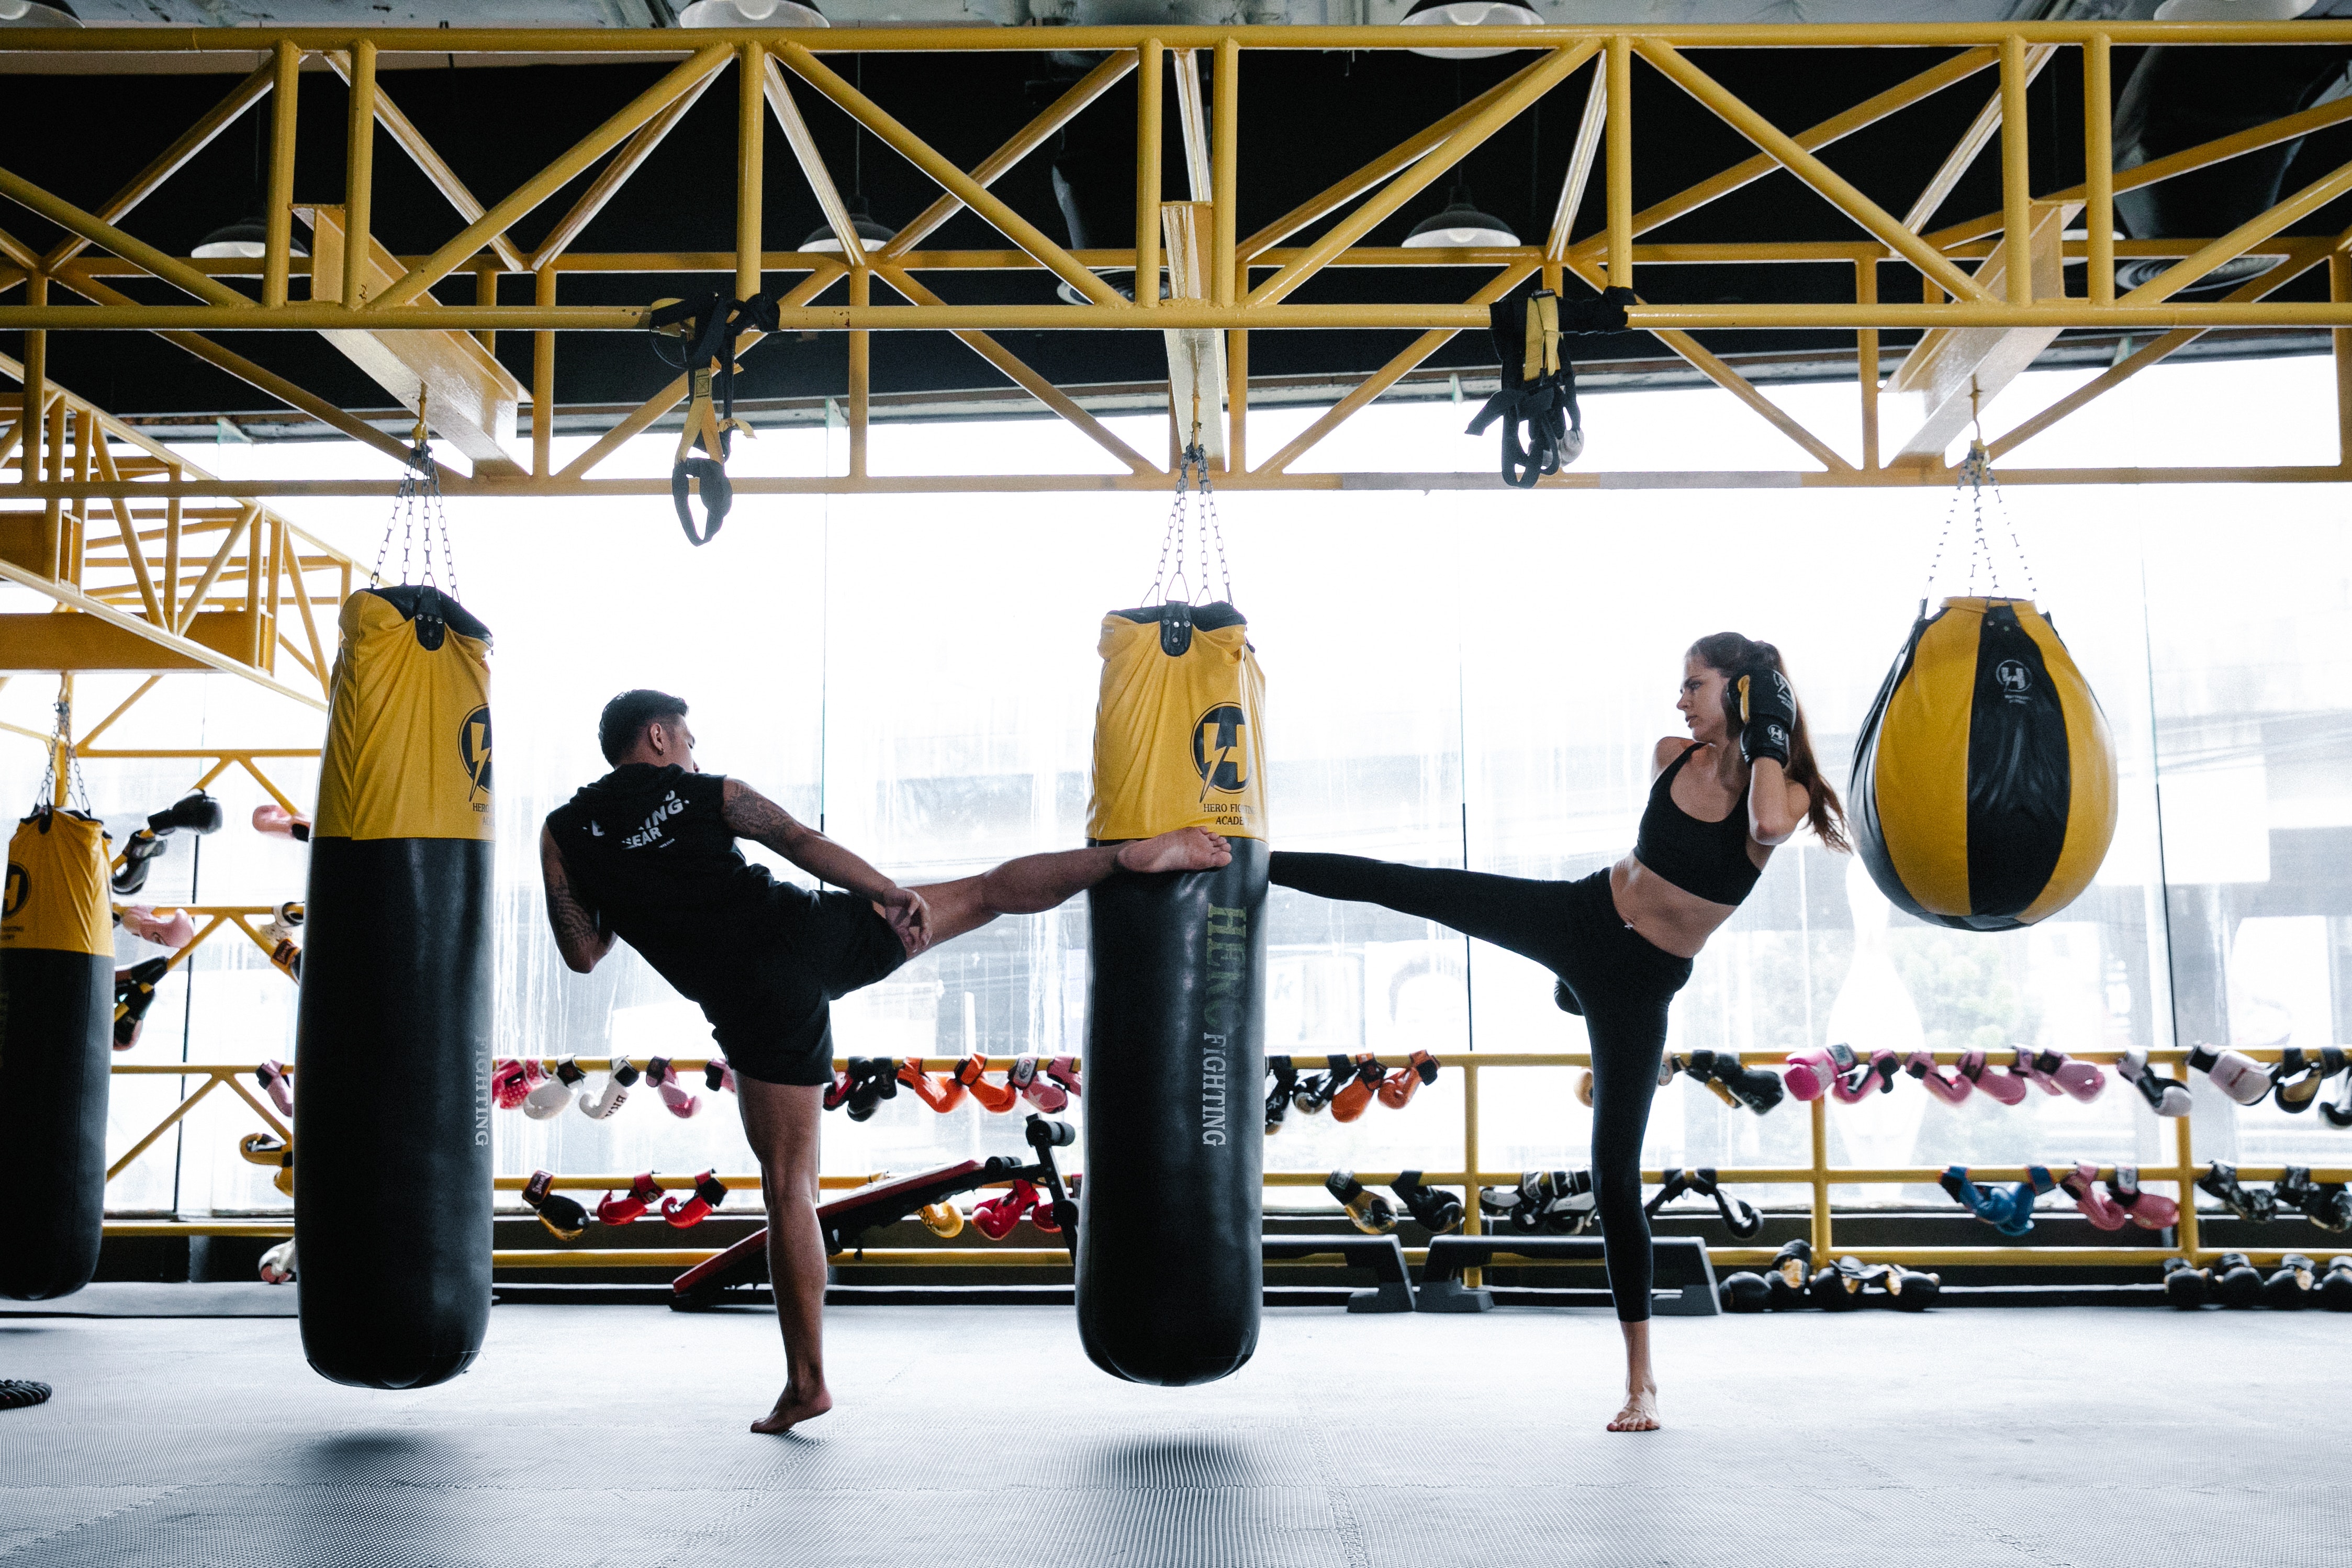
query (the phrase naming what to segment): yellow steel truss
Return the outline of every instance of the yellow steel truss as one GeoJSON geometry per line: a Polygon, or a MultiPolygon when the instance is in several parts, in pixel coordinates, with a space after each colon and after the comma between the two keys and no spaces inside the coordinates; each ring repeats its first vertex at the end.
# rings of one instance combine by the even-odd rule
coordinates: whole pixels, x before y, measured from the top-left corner
{"type": "MultiPolygon", "coordinates": [[[[552,376],[559,333],[642,328],[645,308],[564,306],[564,273],[709,272],[747,295],[771,272],[798,276],[777,313],[782,329],[849,333],[849,473],[820,479],[739,479],[738,493],[1154,489],[1170,478],[992,335],[1010,329],[1192,331],[1226,334],[1234,458],[1225,489],[1338,489],[1355,476],[1294,472],[1306,452],[1460,331],[1484,328],[1486,303],[1531,276],[1628,286],[1654,266],[1847,262],[1854,282],[1849,303],[1635,304],[1630,320],[1773,425],[1812,466],[1717,475],[1568,472],[1550,487],[1948,484],[1939,451],[1880,452],[1880,331],[1920,328],[1961,360],[1945,371],[1986,398],[2063,328],[2158,334],[2103,376],[1995,438],[1999,456],[2214,328],[2318,329],[2352,330],[2346,235],[2298,235],[2294,226],[2352,188],[2352,163],[2332,171],[2228,235],[2158,242],[2113,239],[2114,196],[2346,121],[2344,99],[2125,170],[2113,168],[2109,57],[2116,46],[2351,43],[2352,22],[2281,24],[1990,24],[1843,26],[1055,28],[1054,47],[1103,52],[1103,62],[1003,146],[967,171],[824,64],[827,53],[1034,50],[1027,29],[660,32],[535,30],[12,31],[9,50],[216,54],[261,64],[107,204],[85,211],[0,166],[0,194],[64,228],[69,237],[40,255],[0,230],[0,329],[27,332],[24,407],[47,408],[44,334],[63,329],[152,331],[354,438],[396,451],[397,442],[205,336],[218,330],[535,335],[530,471],[498,464],[449,489],[481,496],[660,494],[664,481],[594,478],[598,464],[684,399],[684,377],[657,392],[560,470],[551,463],[552,376]],[[1254,235],[1237,234],[1237,188],[1248,163],[1236,108],[1251,51],[1422,48],[1451,43],[1528,50],[1525,68],[1254,235]],[[1107,476],[896,476],[868,471],[866,348],[873,331],[948,331],[1112,454],[1126,471],[1107,476]],[[672,68],[558,158],[495,204],[478,199],[392,101],[378,70],[385,60],[453,55],[668,58],[672,68]],[[1595,63],[1553,227],[1539,244],[1490,249],[1401,249],[1362,244],[1377,224],[1590,63],[1595,63]],[[736,247],[730,253],[583,254],[578,236],[701,94],[731,68],[738,75],[736,247]],[[991,184],[1129,71],[1140,71],[1135,245],[1071,252],[992,194],[991,184]],[[238,117],[274,97],[267,256],[257,262],[198,262],[161,253],[121,227],[142,198],[238,117]],[[1248,333],[1336,328],[1412,329],[1423,335],[1278,452],[1246,465],[1248,333]],[[1708,75],[1693,50],[1949,47],[1950,58],[1818,124],[1787,132],[1708,75]],[[1859,333],[1860,463],[1799,423],[1689,333],[1735,328],[1829,329],[1859,333]],[[289,293],[309,267],[289,244],[295,130],[284,106],[314,56],[352,83],[340,284],[289,293]],[[1990,76],[1990,97],[1959,143],[1938,153],[1905,216],[1874,203],[1822,159],[1822,149],[1901,109],[1990,76]],[[866,251],[797,106],[800,91],[821,95],[938,184],[940,199],[880,251],[866,251]],[[1639,212],[1631,201],[1637,59],[1752,142],[1756,154],[1639,212]],[[1112,268],[1159,271],[1163,66],[1206,52],[1214,74],[1205,113],[1192,70],[1174,75],[1192,195],[1209,212],[1200,298],[1121,300],[1097,274],[1112,268]],[[1648,231],[1774,173],[1790,174],[1856,226],[1849,241],[1639,244],[1648,231]],[[439,248],[372,275],[373,126],[381,126],[449,204],[462,225],[439,248]],[[2026,83],[2061,50],[2083,56],[2088,178],[2063,190],[2032,190],[2023,108],[2026,83]],[[759,183],[767,120],[773,119],[844,249],[840,256],[766,249],[759,183]],[[1485,279],[1460,304],[1298,302],[1296,292],[1328,267],[1470,269],[1485,279]],[[1047,306],[950,304],[918,276],[977,268],[1050,273],[1085,302],[1047,306]],[[1925,227],[1972,161],[1999,142],[2001,209],[1935,230],[1925,227]],[[922,250],[922,238],[965,207],[999,230],[1010,250],[922,250]],[[591,169],[594,177],[535,251],[523,256],[508,231],[591,169]],[[2180,296],[2226,260],[2266,257],[2272,268],[2216,301],[2180,296]],[[187,303],[136,304],[107,280],[131,275],[171,282],[187,303]],[[2332,283],[2327,300],[2275,301],[2270,294],[2324,261],[2332,283]],[[1580,238],[1570,226],[1596,168],[1607,196],[1603,228],[1580,238]],[[2166,258],[2174,265],[2118,298],[2116,258],[2166,258]],[[429,290],[462,271],[476,277],[474,303],[439,303],[429,290]],[[1923,290],[1916,303],[1881,288],[1881,266],[1906,268],[1923,290]],[[498,303],[497,278],[530,275],[531,303],[498,303]],[[2084,294],[2066,293],[2062,264],[2086,261],[2084,294]],[[818,302],[845,278],[847,302],[818,302]],[[1336,217],[1303,247],[1284,242],[1336,217]]],[[[220,482],[188,471],[62,472],[51,433],[37,416],[3,436],[0,504],[198,500],[389,493],[383,480],[220,482]]],[[[2341,480],[2352,477],[2350,440],[2331,465],[2010,469],[2018,483],[2341,480]]],[[[1485,487],[1489,475],[1385,476],[1426,488],[1485,487]]]]}

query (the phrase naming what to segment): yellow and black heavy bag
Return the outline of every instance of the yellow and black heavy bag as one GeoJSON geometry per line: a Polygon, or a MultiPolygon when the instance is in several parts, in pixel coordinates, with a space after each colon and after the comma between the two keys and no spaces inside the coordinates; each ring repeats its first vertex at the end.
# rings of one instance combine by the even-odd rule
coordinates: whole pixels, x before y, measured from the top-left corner
{"type": "Polygon", "coordinates": [[[1923,919],[1959,929],[1995,931],[2032,924],[2065,907],[2091,883],[2111,842],[2118,808],[2115,748],[2098,703],[2050,622],[2030,601],[1956,596],[1917,624],[1883,685],[1857,741],[1848,802],[1855,845],[1878,888],[1897,906],[1923,919]]]}
{"type": "Polygon", "coordinates": [[[1112,612],[1103,622],[1089,842],[1118,843],[1195,825],[1231,839],[1232,862],[1212,872],[1117,876],[1091,889],[1085,1143],[1076,1295],[1082,1344],[1098,1368],[1131,1382],[1169,1385],[1205,1383],[1236,1371],[1255,1350],[1262,1293],[1262,1035],[1268,852],[1260,722],[1264,687],[1243,618],[1228,603],[1174,605],[1112,612]]]}
{"type": "Polygon", "coordinates": [[[294,1079],[299,1141],[294,1172],[302,1342],[313,1369],[337,1383],[386,1388],[427,1387],[462,1373],[481,1348],[490,1303],[492,1175],[488,1086],[492,984],[492,837],[488,630],[456,602],[428,585],[362,589],[343,605],[311,850],[294,1079]]]}
{"type": "Polygon", "coordinates": [[[0,901],[0,1296],[21,1300],[50,1300],[79,1290],[95,1273],[102,1233],[114,981],[112,921],[107,889],[110,863],[102,825],[85,814],[42,806],[21,822],[9,846],[4,903],[0,901]]]}

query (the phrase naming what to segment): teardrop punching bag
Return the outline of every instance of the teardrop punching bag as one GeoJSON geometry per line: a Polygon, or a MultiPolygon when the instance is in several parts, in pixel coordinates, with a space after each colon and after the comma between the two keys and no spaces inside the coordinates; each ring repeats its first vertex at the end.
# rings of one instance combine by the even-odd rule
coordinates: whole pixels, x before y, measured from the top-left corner
{"type": "Polygon", "coordinates": [[[425,584],[356,591],[343,605],[312,841],[298,1020],[295,1188],[301,1338],[310,1363],[331,1381],[382,1388],[427,1387],[461,1373],[480,1350],[490,1306],[492,1166],[489,1108],[492,837],[488,630],[453,599],[425,584]]]}
{"type": "Polygon", "coordinates": [[[1958,929],[1997,931],[2031,925],[2063,909],[2090,885],[2112,841],[2118,805],[2114,744],[2098,703],[2048,619],[2027,600],[1956,596],[1916,622],[1858,736],[1848,803],[1855,846],[1874,880],[1892,902],[1917,917],[1958,929]]]}
{"type": "Polygon", "coordinates": [[[21,822],[9,845],[5,902],[0,904],[0,1191],[11,1196],[0,1208],[0,1295],[21,1301],[56,1299],[80,1289],[95,1274],[102,1233],[114,979],[111,913],[106,889],[110,866],[103,826],[89,816],[43,805],[21,822]]]}
{"type": "Polygon", "coordinates": [[[1130,1382],[1171,1385],[1207,1383],[1237,1370],[1255,1350],[1262,1293],[1262,1039],[1268,852],[1259,723],[1265,687],[1241,616],[1229,604],[1170,605],[1110,613],[1103,622],[1089,843],[1118,843],[1196,825],[1230,839],[1233,859],[1216,871],[1116,876],[1091,889],[1084,1164],[1076,1297],[1082,1343],[1097,1367],[1130,1382]]]}

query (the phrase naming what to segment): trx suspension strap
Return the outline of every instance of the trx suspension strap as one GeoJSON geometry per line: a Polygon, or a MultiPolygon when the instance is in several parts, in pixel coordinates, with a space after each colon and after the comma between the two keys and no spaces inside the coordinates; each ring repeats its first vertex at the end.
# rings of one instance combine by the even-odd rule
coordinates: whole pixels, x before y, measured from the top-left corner
{"type": "Polygon", "coordinates": [[[1550,289],[1496,302],[1490,307],[1490,326],[1501,371],[1501,384],[1467,427],[1467,434],[1479,435],[1490,425],[1501,420],[1501,474],[1507,484],[1531,489],[1542,476],[1557,472],[1581,455],[1583,440],[1572,365],[1559,343],[1564,333],[1616,331],[1626,327],[1625,306],[1634,299],[1630,289],[1610,289],[1598,299],[1565,305],[1550,289]]]}
{"type": "Polygon", "coordinates": [[[772,334],[778,328],[775,297],[763,293],[748,300],[727,301],[712,291],[688,299],[656,303],[647,324],[656,336],[656,353],[673,366],[689,371],[690,400],[673,463],[670,489],[680,524],[690,542],[698,546],[715,538],[731,505],[731,488],[724,468],[734,431],[755,435],[750,425],[732,416],[737,335],[754,329],[772,334]],[[708,521],[698,531],[691,502],[691,491],[698,487],[708,521]],[[663,346],[662,339],[678,339],[682,348],[675,360],[663,346]],[[698,446],[706,456],[691,456],[698,446]]]}

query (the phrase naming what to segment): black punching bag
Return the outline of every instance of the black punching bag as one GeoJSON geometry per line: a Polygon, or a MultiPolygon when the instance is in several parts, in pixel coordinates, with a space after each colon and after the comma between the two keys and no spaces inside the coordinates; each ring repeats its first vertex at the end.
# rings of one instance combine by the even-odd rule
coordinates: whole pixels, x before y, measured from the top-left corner
{"type": "Polygon", "coordinates": [[[362,589],[344,603],[312,839],[297,1035],[295,1190],[303,1350],[316,1371],[337,1383],[384,1388],[428,1387],[463,1372],[481,1348],[490,1307],[492,1167],[488,1088],[492,969],[492,839],[488,630],[455,601],[427,585],[362,589]]]}
{"type": "Polygon", "coordinates": [[[1118,875],[1091,889],[1084,1166],[1076,1297],[1082,1343],[1096,1366],[1129,1381],[1171,1386],[1206,1383],[1238,1370],[1256,1347],[1262,1292],[1262,1035],[1268,855],[1258,723],[1264,686],[1241,615],[1223,603],[1197,606],[1177,604],[1113,613],[1104,620],[1089,841],[1121,842],[1194,825],[1228,837],[1234,859],[1215,872],[1118,875]]]}
{"type": "Polygon", "coordinates": [[[21,1300],[52,1300],[81,1289],[96,1270],[102,1232],[114,978],[111,913],[106,889],[110,867],[102,826],[92,816],[44,805],[21,822],[9,847],[4,904],[0,902],[0,1296],[21,1300]]]}

